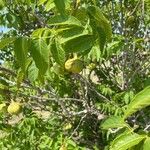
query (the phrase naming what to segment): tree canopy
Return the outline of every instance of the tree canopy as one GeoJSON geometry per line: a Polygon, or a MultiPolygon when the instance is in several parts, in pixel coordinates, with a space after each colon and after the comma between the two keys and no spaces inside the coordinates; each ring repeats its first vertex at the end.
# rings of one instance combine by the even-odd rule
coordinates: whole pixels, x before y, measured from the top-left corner
{"type": "Polygon", "coordinates": [[[149,0],[49,0],[0,0],[0,28],[4,28],[8,30],[0,32],[0,149],[23,150],[92,150],[150,150],[149,124],[150,112],[149,106],[150,104],[150,42],[149,38],[150,28],[150,5],[149,0]]]}

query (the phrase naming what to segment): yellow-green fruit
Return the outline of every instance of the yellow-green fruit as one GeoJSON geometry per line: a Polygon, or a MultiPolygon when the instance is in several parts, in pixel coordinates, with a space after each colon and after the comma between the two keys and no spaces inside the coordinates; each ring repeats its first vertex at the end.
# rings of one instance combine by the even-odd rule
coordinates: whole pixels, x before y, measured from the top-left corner
{"type": "Polygon", "coordinates": [[[21,111],[21,104],[18,102],[11,102],[7,109],[8,113],[13,114],[11,115],[16,115],[20,113],[21,111]]]}
{"type": "Polygon", "coordinates": [[[86,67],[91,70],[92,70],[96,68],[96,64],[92,63],[91,63],[86,67]]]}
{"type": "Polygon", "coordinates": [[[70,123],[66,124],[65,123],[64,130],[68,130],[72,128],[72,124],[70,123]]]}
{"type": "Polygon", "coordinates": [[[133,25],[135,20],[135,17],[133,16],[129,16],[126,21],[126,25],[128,26],[129,25],[133,25]]]}
{"type": "Polygon", "coordinates": [[[65,63],[65,69],[70,72],[75,73],[80,73],[84,67],[83,63],[80,59],[76,58],[71,58],[73,59],[68,59],[65,63]]]}
{"type": "Polygon", "coordinates": [[[62,144],[59,150],[67,150],[67,148],[65,144],[62,144]]]}

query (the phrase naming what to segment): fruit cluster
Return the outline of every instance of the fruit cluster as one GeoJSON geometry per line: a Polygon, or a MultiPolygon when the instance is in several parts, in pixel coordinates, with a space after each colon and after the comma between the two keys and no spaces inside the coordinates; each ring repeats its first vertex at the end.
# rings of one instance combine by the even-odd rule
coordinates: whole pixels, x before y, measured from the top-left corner
{"type": "Polygon", "coordinates": [[[0,105],[0,111],[2,112],[7,111],[9,114],[14,115],[18,115],[21,111],[22,107],[21,103],[12,101],[9,105],[8,108],[5,103],[1,104],[0,105]]]}
{"type": "Polygon", "coordinates": [[[76,73],[80,73],[83,69],[84,68],[83,61],[82,62],[79,58],[75,57],[71,59],[68,59],[65,63],[65,69],[69,72],[76,73]]]}

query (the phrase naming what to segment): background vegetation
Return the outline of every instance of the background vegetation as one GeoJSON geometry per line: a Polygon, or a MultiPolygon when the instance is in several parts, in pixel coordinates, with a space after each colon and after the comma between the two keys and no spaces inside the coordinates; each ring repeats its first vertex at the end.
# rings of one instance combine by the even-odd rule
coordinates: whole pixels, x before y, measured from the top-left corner
{"type": "MultiPolygon", "coordinates": [[[[150,150],[150,145],[149,129],[150,125],[150,45],[149,37],[150,29],[150,5],[149,0],[50,0],[0,0],[0,25],[9,29],[9,31],[0,33],[0,103],[0,149],[5,150],[108,150],[150,150]],[[84,67],[80,73],[74,73],[68,72],[65,68],[65,62],[76,56],[81,60],[84,67]],[[6,110],[12,101],[19,102],[22,106],[22,111],[17,115],[12,115],[6,110]]],[[[81,69],[81,65],[77,66],[81,69]]]]}

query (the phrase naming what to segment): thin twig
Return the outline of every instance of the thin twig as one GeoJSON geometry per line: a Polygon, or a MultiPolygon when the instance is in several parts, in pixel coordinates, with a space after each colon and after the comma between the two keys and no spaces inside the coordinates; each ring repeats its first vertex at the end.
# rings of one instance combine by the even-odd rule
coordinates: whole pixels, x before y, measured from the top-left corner
{"type": "MultiPolygon", "coordinates": [[[[150,58],[146,59],[145,59],[143,63],[141,64],[143,65],[139,65],[136,69],[132,74],[132,75],[129,79],[127,83],[127,86],[129,86],[134,78],[134,76],[135,76],[138,71],[139,73],[139,71],[143,66],[149,59],[150,58]]],[[[143,69],[148,69],[146,67],[143,69]]],[[[149,68],[150,63],[148,66],[149,68]]]]}
{"type": "Polygon", "coordinates": [[[0,64],[0,71],[3,71],[12,75],[12,76],[16,76],[16,73],[11,70],[1,66],[0,64]]]}
{"type": "Polygon", "coordinates": [[[128,15],[130,16],[133,15],[138,7],[141,1],[142,0],[139,0],[136,5],[132,12],[128,15]]]}
{"type": "Polygon", "coordinates": [[[88,81],[79,74],[76,76],[79,77],[82,81],[87,83],[88,87],[98,96],[102,99],[109,102],[111,101],[103,95],[98,92],[88,81]]]}
{"type": "Polygon", "coordinates": [[[144,131],[146,131],[150,128],[150,124],[148,125],[144,128],[144,131]]]}
{"type": "Polygon", "coordinates": [[[72,137],[79,128],[83,120],[86,116],[88,114],[84,114],[86,115],[82,116],[79,122],[79,123],[72,133],[69,138],[73,138],[72,137]]]}

